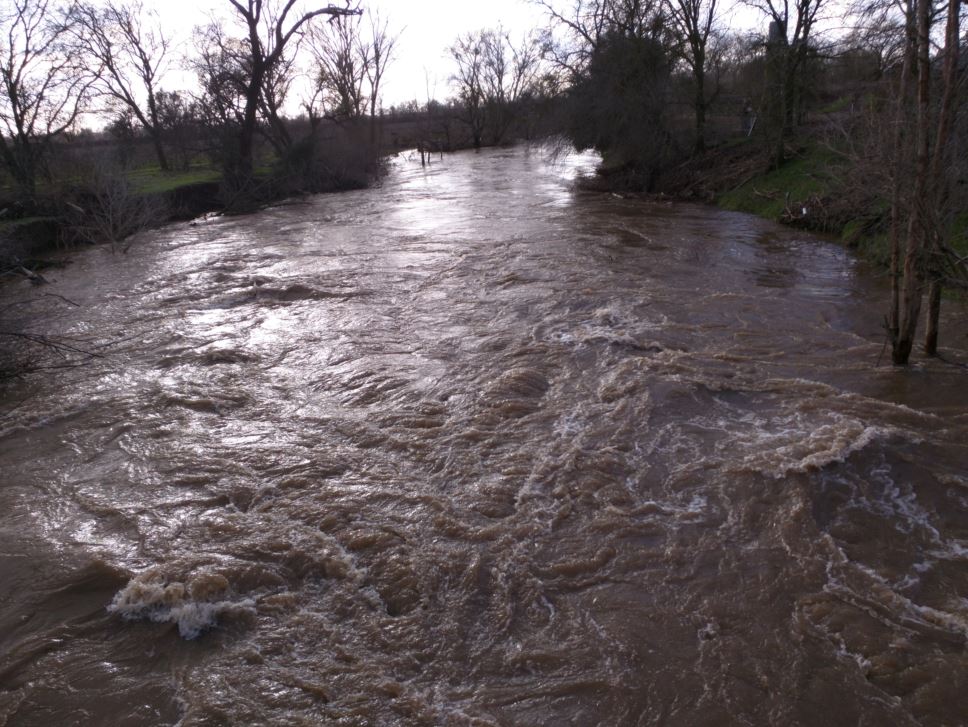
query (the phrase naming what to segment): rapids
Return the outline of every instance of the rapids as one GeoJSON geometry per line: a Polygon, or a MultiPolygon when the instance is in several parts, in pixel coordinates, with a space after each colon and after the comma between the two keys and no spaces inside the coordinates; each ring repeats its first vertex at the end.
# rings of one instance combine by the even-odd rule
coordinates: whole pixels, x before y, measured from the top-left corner
{"type": "MultiPolygon", "coordinates": [[[[5,725],[825,725],[953,725],[968,722],[968,371],[938,360],[895,371],[882,359],[885,285],[837,245],[747,216],[686,204],[650,203],[580,190],[574,180],[596,160],[520,149],[455,154],[426,168],[400,157],[380,187],[273,208],[254,216],[179,224],[143,235],[123,257],[101,248],[79,252],[45,289],[11,286],[0,292],[0,305],[27,299],[31,326],[96,345],[103,358],[7,385],[0,401],[0,722],[5,725]]],[[[964,330],[946,321],[947,357],[968,359],[964,330]]]]}

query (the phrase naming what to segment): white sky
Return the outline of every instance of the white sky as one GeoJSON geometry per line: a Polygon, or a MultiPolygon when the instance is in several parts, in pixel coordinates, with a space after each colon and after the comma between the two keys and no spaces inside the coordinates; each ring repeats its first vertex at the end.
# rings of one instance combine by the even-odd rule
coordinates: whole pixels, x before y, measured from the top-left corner
{"type": "MultiPolygon", "coordinates": [[[[414,99],[424,103],[427,99],[428,81],[431,97],[441,100],[449,96],[448,79],[452,72],[445,50],[460,33],[501,24],[515,36],[544,24],[542,10],[526,0],[486,0],[475,2],[458,0],[361,0],[362,7],[374,9],[389,20],[391,30],[399,35],[395,58],[387,70],[383,92],[383,105],[387,107],[414,99]]],[[[165,0],[151,5],[161,16],[163,24],[188,45],[192,27],[205,23],[209,15],[215,13],[224,14],[231,9],[227,0],[165,0]]],[[[171,88],[190,82],[180,74],[174,73],[164,86],[171,88]]],[[[306,7],[329,4],[330,0],[315,0],[306,7]]]]}
{"type": "MultiPolygon", "coordinates": [[[[548,21],[542,8],[531,0],[355,0],[365,9],[372,8],[389,21],[391,31],[399,35],[394,58],[389,67],[381,90],[381,103],[386,108],[412,100],[424,103],[430,98],[444,100],[453,95],[450,83],[453,67],[446,51],[460,33],[501,25],[517,38],[532,29],[547,26],[548,21]]],[[[144,0],[146,5],[158,13],[165,28],[185,53],[191,54],[191,32],[194,27],[206,23],[213,14],[231,18],[233,11],[227,0],[144,0]]],[[[723,10],[722,23],[734,30],[755,27],[765,32],[766,22],[761,15],[735,0],[719,0],[723,10]]],[[[194,90],[194,74],[181,69],[175,63],[161,85],[164,90],[194,90]]],[[[343,5],[343,0],[300,0],[303,9],[331,4],[343,5]]],[[[300,107],[299,98],[290,98],[290,113],[300,107]]],[[[558,0],[558,6],[569,7],[574,0],[558,0]]],[[[299,97],[298,84],[292,95],[299,97]]]]}

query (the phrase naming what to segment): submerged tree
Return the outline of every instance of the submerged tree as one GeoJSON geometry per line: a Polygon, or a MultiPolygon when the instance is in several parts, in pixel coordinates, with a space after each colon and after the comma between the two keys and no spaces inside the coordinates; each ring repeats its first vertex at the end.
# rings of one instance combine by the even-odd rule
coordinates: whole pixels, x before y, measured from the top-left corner
{"type": "MultiPolygon", "coordinates": [[[[926,285],[929,289],[929,306],[925,350],[930,356],[937,353],[942,288],[946,279],[964,278],[964,259],[953,252],[947,243],[951,212],[951,192],[954,183],[949,144],[957,110],[956,98],[964,71],[959,67],[960,35],[960,0],[949,0],[942,61],[942,85],[940,106],[935,113],[931,86],[933,67],[931,53],[932,25],[936,17],[932,0],[916,0],[914,25],[915,32],[907,34],[905,58],[912,59],[917,75],[914,136],[908,138],[914,160],[914,182],[908,197],[903,272],[898,271],[901,215],[892,215],[894,252],[893,288],[889,326],[892,343],[892,359],[895,364],[907,364],[912,351],[926,285]]],[[[902,146],[895,153],[908,153],[902,146]]],[[[902,94],[901,105],[908,100],[902,94]]]]}
{"type": "Polygon", "coordinates": [[[672,65],[669,50],[658,41],[645,37],[634,37],[617,33],[600,42],[587,67],[569,93],[569,135],[578,148],[593,148],[602,153],[606,168],[627,171],[631,185],[649,189],[655,175],[669,159],[675,146],[668,124],[668,98],[672,65]]]}
{"type": "MultiPolygon", "coordinates": [[[[574,0],[567,10],[559,10],[555,2],[540,0],[551,22],[545,52],[550,61],[567,75],[571,86],[567,94],[568,135],[579,148],[594,148],[602,154],[606,169],[625,171],[628,184],[639,187],[650,187],[657,171],[671,161],[677,150],[669,122],[670,86],[673,67],[679,43],[669,16],[670,3],[662,0],[574,0]]],[[[709,36],[697,25],[700,36],[694,40],[704,45],[709,36]]]]}

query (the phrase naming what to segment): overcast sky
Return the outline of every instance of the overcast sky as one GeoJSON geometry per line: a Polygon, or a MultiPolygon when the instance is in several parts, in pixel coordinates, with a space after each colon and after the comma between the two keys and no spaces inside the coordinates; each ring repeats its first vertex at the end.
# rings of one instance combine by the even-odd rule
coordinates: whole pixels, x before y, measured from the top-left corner
{"type": "MultiPolygon", "coordinates": [[[[516,36],[545,23],[540,9],[526,0],[487,0],[472,2],[460,0],[362,0],[361,7],[377,9],[381,16],[389,19],[391,29],[400,35],[394,62],[389,67],[384,84],[383,103],[388,106],[414,99],[425,103],[429,83],[431,96],[442,99],[449,95],[448,79],[452,72],[445,50],[460,33],[501,24],[516,36]]],[[[187,44],[193,27],[204,23],[214,13],[227,14],[228,0],[167,0],[151,5],[161,16],[165,26],[187,44]]],[[[173,73],[171,86],[189,82],[183,78],[176,82],[173,73]]],[[[329,4],[330,0],[325,0],[315,5],[329,4]]]]}
{"type": "MultiPolygon", "coordinates": [[[[395,58],[388,70],[382,89],[382,104],[387,107],[415,99],[422,103],[431,97],[441,101],[452,95],[448,80],[454,70],[445,50],[460,33],[501,25],[517,38],[532,29],[547,26],[547,19],[542,8],[530,0],[359,0],[361,7],[374,9],[389,20],[391,30],[399,35],[395,58]]],[[[145,0],[146,5],[159,13],[166,29],[183,44],[186,52],[190,52],[191,28],[205,23],[212,15],[231,16],[229,0],[145,0]]],[[[736,3],[737,10],[729,11],[723,21],[734,29],[764,24],[755,11],[736,3]]],[[[164,87],[171,90],[194,85],[194,75],[174,68],[164,87]]],[[[341,5],[341,0],[302,0],[304,9],[331,3],[341,5]]],[[[567,7],[573,0],[559,0],[560,5],[567,7]]],[[[728,6],[721,0],[721,8],[728,6]]]]}

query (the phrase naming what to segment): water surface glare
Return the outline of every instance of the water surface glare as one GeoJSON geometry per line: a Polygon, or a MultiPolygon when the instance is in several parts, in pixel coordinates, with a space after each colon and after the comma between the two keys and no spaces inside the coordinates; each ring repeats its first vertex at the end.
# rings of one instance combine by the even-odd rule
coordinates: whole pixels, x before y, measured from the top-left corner
{"type": "MultiPolygon", "coordinates": [[[[579,155],[553,162],[536,150],[455,154],[426,168],[400,158],[381,187],[283,206],[249,217],[170,226],[139,239],[126,257],[95,248],[78,254],[32,306],[38,328],[99,342],[107,355],[87,365],[9,385],[0,409],[0,725],[725,725],[964,725],[968,690],[968,381],[965,370],[936,361],[900,373],[880,364],[884,288],[837,246],[757,219],[703,207],[642,202],[578,190],[573,179],[595,161],[579,155]]],[[[0,293],[0,304],[39,293],[12,287],[0,293]]],[[[945,341],[968,349],[963,331],[945,341]]]]}

